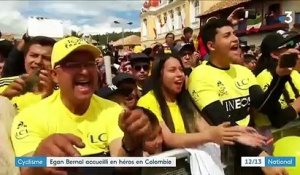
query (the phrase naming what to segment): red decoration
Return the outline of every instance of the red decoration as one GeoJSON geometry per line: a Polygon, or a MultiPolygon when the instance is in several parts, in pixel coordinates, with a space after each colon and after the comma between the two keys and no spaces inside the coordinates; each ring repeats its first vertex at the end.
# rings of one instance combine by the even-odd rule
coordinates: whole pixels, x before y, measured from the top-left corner
{"type": "Polygon", "coordinates": [[[151,7],[155,7],[159,6],[160,2],[160,0],[149,0],[150,4],[151,7]]]}

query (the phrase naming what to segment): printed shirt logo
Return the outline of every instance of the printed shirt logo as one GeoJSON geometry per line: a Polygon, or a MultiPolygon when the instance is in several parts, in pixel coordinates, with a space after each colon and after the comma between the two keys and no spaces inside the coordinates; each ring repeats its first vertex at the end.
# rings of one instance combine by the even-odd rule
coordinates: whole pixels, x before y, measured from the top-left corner
{"type": "Polygon", "coordinates": [[[219,89],[218,95],[221,96],[227,95],[228,93],[224,84],[220,81],[218,81],[217,84],[217,86],[219,89]]]}
{"type": "Polygon", "coordinates": [[[247,108],[250,107],[250,96],[244,96],[246,97],[242,97],[228,100],[224,101],[223,100],[223,105],[226,109],[227,113],[228,112],[236,110],[243,108],[247,108]]]}
{"type": "Polygon", "coordinates": [[[250,103],[250,96],[243,96],[245,97],[240,97],[232,99],[224,100],[222,103],[223,106],[226,110],[230,118],[232,118],[232,120],[237,121],[244,119],[249,115],[250,103]]]}
{"type": "Polygon", "coordinates": [[[196,103],[199,99],[199,91],[197,91],[193,90],[191,95],[193,98],[196,103]]]}
{"type": "Polygon", "coordinates": [[[247,78],[245,79],[239,80],[235,82],[236,87],[239,89],[243,90],[247,90],[249,87],[248,83],[249,85],[249,78],[247,78]]]}
{"type": "Polygon", "coordinates": [[[27,125],[23,123],[25,122],[21,121],[20,121],[17,127],[17,130],[15,134],[15,138],[20,140],[21,139],[22,139],[28,136],[28,134],[27,125]]]}
{"type": "Polygon", "coordinates": [[[67,49],[71,47],[74,47],[78,45],[86,44],[86,42],[82,39],[77,38],[73,38],[68,40],[65,42],[65,48],[67,49]]]}
{"type": "Polygon", "coordinates": [[[91,144],[98,145],[96,146],[102,149],[107,149],[108,147],[108,137],[107,133],[103,133],[97,134],[99,133],[95,134],[97,133],[92,133],[88,134],[88,139],[91,144]]]}

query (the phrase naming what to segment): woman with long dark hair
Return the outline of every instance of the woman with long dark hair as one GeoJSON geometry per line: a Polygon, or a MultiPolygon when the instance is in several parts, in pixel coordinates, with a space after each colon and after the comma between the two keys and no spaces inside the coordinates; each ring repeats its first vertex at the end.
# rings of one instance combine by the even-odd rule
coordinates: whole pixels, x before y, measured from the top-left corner
{"type": "MultiPolygon", "coordinates": [[[[150,82],[149,80],[151,90],[147,92],[144,96],[142,96],[138,102],[138,106],[146,108],[152,111],[157,117],[160,122],[165,146],[168,148],[173,148],[192,147],[209,142],[214,142],[220,144],[234,144],[234,141],[239,140],[241,133],[246,132],[251,128],[243,128],[239,126],[231,127],[229,123],[224,123],[218,126],[209,126],[206,122],[200,115],[200,113],[194,105],[188,92],[185,88],[185,76],[183,70],[183,65],[181,61],[177,56],[170,54],[164,54],[155,60],[151,73],[150,82]]],[[[251,140],[252,144],[260,144],[261,140],[254,137],[255,139],[251,140]]]]}
{"type": "MultiPolygon", "coordinates": [[[[266,36],[263,40],[261,46],[261,50],[262,54],[258,60],[256,68],[253,73],[256,75],[258,84],[259,84],[265,92],[268,88],[272,80],[276,74],[276,68],[279,63],[280,57],[284,55],[293,54],[298,55],[298,60],[286,83],[282,92],[280,95],[279,101],[284,115],[280,115],[280,117],[270,117],[262,119],[262,114],[258,115],[259,121],[265,121],[265,119],[269,119],[273,127],[281,127],[287,123],[297,118],[293,109],[300,105],[293,105],[297,103],[296,99],[300,100],[299,96],[300,88],[300,73],[296,70],[300,68],[300,52],[294,48],[296,45],[296,41],[300,42],[300,35],[296,33],[290,33],[284,34],[274,33],[266,36]]],[[[263,122],[258,125],[264,125],[267,124],[263,122]]]]}

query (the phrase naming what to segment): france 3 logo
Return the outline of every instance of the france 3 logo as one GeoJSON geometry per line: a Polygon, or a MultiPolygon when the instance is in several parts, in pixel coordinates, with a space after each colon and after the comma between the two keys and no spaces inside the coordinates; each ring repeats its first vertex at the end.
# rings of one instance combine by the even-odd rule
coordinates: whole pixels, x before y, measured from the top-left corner
{"type": "Polygon", "coordinates": [[[292,23],[293,22],[293,18],[292,14],[293,16],[293,11],[285,11],[285,15],[281,16],[280,18],[279,16],[279,20],[282,24],[284,22],[288,24],[292,23]]]}

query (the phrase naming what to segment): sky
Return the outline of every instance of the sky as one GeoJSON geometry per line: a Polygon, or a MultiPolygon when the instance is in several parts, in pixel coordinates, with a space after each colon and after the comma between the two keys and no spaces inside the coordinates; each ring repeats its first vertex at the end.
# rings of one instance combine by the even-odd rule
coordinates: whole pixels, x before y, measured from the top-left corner
{"type": "Polygon", "coordinates": [[[57,19],[62,20],[64,26],[64,30],[67,35],[72,30],[86,34],[84,35],[95,34],[104,34],[108,32],[121,32],[121,25],[123,24],[125,31],[140,31],[140,10],[142,7],[144,0],[98,0],[78,1],[80,0],[72,1],[58,1],[50,0],[46,1],[41,0],[23,1],[5,1],[1,0],[0,3],[1,10],[0,11],[0,32],[5,33],[22,34],[26,32],[28,18],[33,16],[44,17],[51,19],[57,19]],[[121,24],[117,25],[112,22],[120,20],[121,24]],[[128,22],[132,22],[132,25],[127,25],[128,22]]]}

